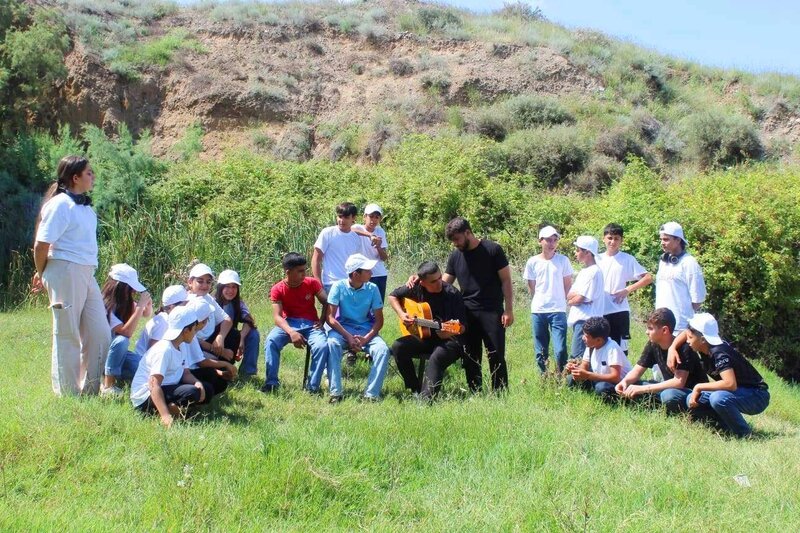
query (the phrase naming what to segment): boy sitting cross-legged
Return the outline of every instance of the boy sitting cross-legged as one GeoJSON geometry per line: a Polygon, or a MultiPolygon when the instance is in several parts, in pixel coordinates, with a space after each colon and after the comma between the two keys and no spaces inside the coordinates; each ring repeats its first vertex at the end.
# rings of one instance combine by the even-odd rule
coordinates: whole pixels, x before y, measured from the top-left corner
{"type": "Polygon", "coordinates": [[[696,384],[708,382],[707,377],[697,354],[686,344],[680,345],[680,361],[674,373],[667,367],[668,350],[674,340],[674,330],[677,320],[669,308],[660,308],[652,312],[647,319],[646,331],[649,341],[645,346],[639,360],[631,371],[614,387],[618,395],[630,399],[634,399],[649,396],[659,400],[670,414],[686,411],[686,398],[696,384]],[[662,370],[664,381],[658,382],[645,382],[639,381],[647,368],[652,368],[656,365],[662,370]]]}
{"type": "Polygon", "coordinates": [[[341,363],[344,347],[348,348],[354,352],[364,351],[372,357],[372,363],[364,399],[373,401],[379,399],[389,360],[389,348],[378,334],[384,323],[383,304],[377,286],[369,281],[372,269],[377,261],[368,259],[361,253],[350,255],[345,264],[345,268],[348,278],[334,283],[328,298],[327,322],[331,329],[328,334],[328,374],[330,385],[330,403],[337,403],[342,400],[341,363]],[[370,312],[374,317],[374,322],[370,316],[370,312]]]}
{"type": "Polygon", "coordinates": [[[586,346],[582,361],[578,364],[571,362],[567,364],[567,369],[570,373],[567,382],[568,386],[577,386],[586,390],[593,390],[604,399],[612,399],[615,395],[614,386],[631,370],[631,365],[621,348],[614,340],[609,338],[610,325],[606,319],[601,317],[592,317],[587,319],[583,325],[583,340],[586,346]]]}

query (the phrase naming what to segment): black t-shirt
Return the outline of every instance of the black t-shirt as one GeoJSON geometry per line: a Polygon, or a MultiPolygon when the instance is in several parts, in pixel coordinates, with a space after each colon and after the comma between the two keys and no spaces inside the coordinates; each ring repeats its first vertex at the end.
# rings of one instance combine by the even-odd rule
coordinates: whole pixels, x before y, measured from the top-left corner
{"type": "Polygon", "coordinates": [[[459,284],[466,308],[472,310],[488,310],[502,312],[504,300],[502,290],[502,285],[498,271],[508,266],[508,261],[502,247],[493,241],[482,239],[476,249],[465,251],[453,250],[448,259],[445,272],[450,275],[455,276],[459,284]]]}
{"type": "MultiPolygon", "coordinates": [[[[685,388],[692,388],[699,383],[706,383],[708,379],[699,357],[689,346],[688,343],[684,343],[678,350],[681,359],[681,363],[677,365],[677,369],[688,372],[685,388]]],[[[649,341],[645,346],[643,350],[640,358],[636,364],[649,369],[658,364],[665,380],[673,379],[674,375],[667,365],[668,350],[663,349],[658,345],[649,341]]]]}
{"type": "Polygon", "coordinates": [[[439,321],[444,322],[451,320],[457,320],[464,326],[466,322],[465,309],[462,297],[458,290],[450,284],[443,282],[443,289],[438,293],[431,293],[426,290],[418,282],[414,287],[410,289],[404,285],[393,290],[389,295],[399,299],[407,298],[419,302],[425,302],[430,305],[433,318],[439,321]]]}
{"type": "Polygon", "coordinates": [[[756,369],[728,343],[724,342],[723,344],[715,346],[711,346],[710,355],[702,358],[702,362],[707,374],[716,380],[720,379],[721,372],[730,369],[734,371],[738,387],[743,387],[768,388],[762,377],[756,369]]]}

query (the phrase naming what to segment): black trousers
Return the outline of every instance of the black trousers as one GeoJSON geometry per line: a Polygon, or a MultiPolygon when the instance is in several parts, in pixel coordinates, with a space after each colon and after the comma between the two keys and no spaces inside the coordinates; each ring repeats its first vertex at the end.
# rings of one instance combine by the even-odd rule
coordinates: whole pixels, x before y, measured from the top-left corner
{"type": "MultiPolygon", "coordinates": [[[[232,350],[235,355],[238,350],[241,338],[241,332],[237,329],[232,327],[224,340],[224,348],[232,350]]],[[[206,342],[213,343],[220,331],[220,327],[219,325],[215,327],[214,333],[206,340],[206,342]]],[[[235,359],[227,362],[235,363],[235,359]]]]}
{"type": "Polygon", "coordinates": [[[609,337],[622,347],[626,355],[628,354],[627,343],[623,346],[622,340],[628,341],[630,338],[630,313],[626,311],[609,314],[603,316],[608,320],[610,327],[610,332],[609,337]]]}
{"type": "Polygon", "coordinates": [[[478,311],[467,309],[467,329],[463,337],[465,345],[464,368],[467,381],[470,388],[474,392],[482,391],[482,371],[481,367],[482,353],[482,345],[486,347],[493,390],[500,390],[508,388],[508,373],[505,355],[505,330],[501,323],[502,312],[490,311],[478,311]]]}
{"type": "MultiPolygon", "coordinates": [[[[199,403],[200,395],[200,390],[193,384],[186,384],[180,383],[171,385],[163,385],[161,386],[167,405],[174,403],[179,406],[185,407],[192,403],[199,403]]],[[[148,399],[136,408],[145,412],[158,412],[150,396],[148,399]]],[[[214,392],[213,388],[208,382],[202,382],[205,390],[207,398],[213,396],[214,392]]]]}
{"type": "Polygon", "coordinates": [[[213,393],[209,394],[207,389],[206,399],[206,403],[210,402],[212,396],[224,392],[230,383],[217,374],[217,369],[208,367],[198,367],[200,368],[192,369],[191,372],[195,378],[203,382],[211,385],[213,393]]]}
{"type": "Polygon", "coordinates": [[[463,358],[463,347],[456,339],[441,340],[437,336],[422,340],[410,335],[397,339],[393,344],[391,350],[394,355],[398,369],[404,380],[405,386],[415,392],[419,392],[422,398],[431,398],[437,394],[441,386],[446,369],[455,362],[463,358]],[[421,385],[412,359],[422,357],[428,357],[422,384],[421,385]]]}

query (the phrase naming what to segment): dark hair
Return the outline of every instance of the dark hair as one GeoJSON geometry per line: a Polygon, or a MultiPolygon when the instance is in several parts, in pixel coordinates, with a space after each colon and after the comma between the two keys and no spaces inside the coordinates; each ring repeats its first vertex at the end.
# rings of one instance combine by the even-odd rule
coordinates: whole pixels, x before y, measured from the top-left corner
{"type": "Polygon", "coordinates": [[[453,236],[456,234],[462,234],[467,231],[471,231],[471,227],[468,221],[464,218],[459,216],[454,218],[447,223],[445,231],[445,235],[448,240],[452,240],[453,236]]]}
{"type": "Polygon", "coordinates": [[[357,207],[353,203],[349,202],[343,202],[336,206],[336,212],[337,216],[342,216],[347,217],[352,216],[356,216],[357,212],[357,207]]]}
{"type": "Polygon", "coordinates": [[[608,339],[610,332],[610,325],[607,319],[603,317],[589,317],[583,325],[582,329],[584,333],[594,338],[599,338],[608,339]]]}
{"type": "Polygon", "coordinates": [[[104,284],[101,291],[105,307],[106,313],[109,314],[114,313],[124,324],[128,321],[133,313],[135,304],[133,297],[133,289],[125,282],[115,280],[109,277],[104,284]]]}
{"type": "Polygon", "coordinates": [[[647,324],[657,327],[667,326],[670,332],[674,331],[676,324],[676,319],[674,313],[668,308],[659,308],[650,313],[647,319],[647,324]]]}
{"type": "MultiPolygon", "coordinates": [[[[50,185],[46,192],[41,205],[43,205],[55,195],[66,192],[70,187],[72,178],[83,173],[89,163],[87,158],[79,156],[65,156],[59,161],[56,174],[57,178],[55,182],[50,185]]],[[[35,222],[34,239],[41,221],[41,210],[35,222]]]]}
{"type": "Polygon", "coordinates": [[[440,271],[438,264],[433,261],[427,260],[419,265],[417,269],[417,276],[421,279],[423,279],[429,275],[434,274],[440,271]]]}
{"type": "Polygon", "coordinates": [[[609,235],[617,235],[621,237],[624,237],[624,232],[623,227],[616,223],[609,223],[604,227],[603,234],[604,236],[609,235]]]}
{"type": "Polygon", "coordinates": [[[289,252],[283,256],[282,261],[282,267],[284,271],[292,269],[297,267],[307,265],[307,261],[306,257],[299,253],[295,252],[289,252]]]}
{"type": "Polygon", "coordinates": [[[691,332],[694,336],[700,337],[704,339],[704,337],[703,333],[690,326],[687,326],[687,330],[691,332]]]}
{"type": "Polygon", "coordinates": [[[187,329],[196,327],[199,323],[198,319],[197,321],[196,319],[194,322],[188,325],[183,328],[181,333],[187,329]]]}
{"type": "Polygon", "coordinates": [[[254,328],[255,324],[250,316],[244,317],[243,314],[240,292],[240,288],[237,284],[237,295],[230,301],[226,300],[223,294],[223,291],[227,284],[217,284],[215,298],[216,302],[222,307],[229,303],[232,303],[233,315],[231,318],[234,324],[233,328],[237,328],[240,323],[245,323],[254,328]]]}

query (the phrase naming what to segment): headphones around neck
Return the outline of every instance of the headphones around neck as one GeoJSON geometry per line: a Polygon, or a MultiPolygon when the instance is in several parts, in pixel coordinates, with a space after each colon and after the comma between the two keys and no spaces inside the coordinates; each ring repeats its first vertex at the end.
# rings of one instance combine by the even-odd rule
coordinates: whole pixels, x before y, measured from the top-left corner
{"type": "Polygon", "coordinates": [[[686,253],[684,249],[680,254],[674,255],[667,252],[663,253],[660,258],[661,261],[667,263],[674,265],[678,263],[680,258],[686,253]]]}
{"type": "Polygon", "coordinates": [[[72,192],[65,188],[59,188],[58,190],[63,193],[68,195],[75,203],[76,205],[87,206],[92,206],[92,199],[86,194],[76,194],[72,192]]]}

